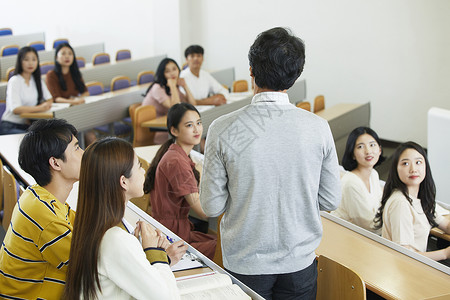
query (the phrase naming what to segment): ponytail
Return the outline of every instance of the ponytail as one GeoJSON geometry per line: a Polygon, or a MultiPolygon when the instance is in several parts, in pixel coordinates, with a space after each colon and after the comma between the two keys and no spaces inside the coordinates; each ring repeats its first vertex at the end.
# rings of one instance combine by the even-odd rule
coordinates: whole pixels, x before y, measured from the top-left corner
{"type": "Polygon", "coordinates": [[[144,184],[144,192],[145,194],[149,194],[154,188],[156,173],[156,172],[158,165],[162,158],[168,150],[170,146],[174,143],[174,138],[169,138],[165,143],[161,145],[161,146],[157,152],[150,165],[147,172],[144,184]]]}

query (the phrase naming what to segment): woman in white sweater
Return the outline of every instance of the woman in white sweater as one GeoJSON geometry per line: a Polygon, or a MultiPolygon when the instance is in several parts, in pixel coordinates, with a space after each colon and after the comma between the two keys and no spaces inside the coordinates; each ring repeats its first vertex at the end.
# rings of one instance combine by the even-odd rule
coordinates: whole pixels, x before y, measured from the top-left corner
{"type": "Polygon", "coordinates": [[[342,161],[343,168],[348,171],[341,177],[342,189],[342,198],[341,203],[337,210],[332,212],[332,214],[372,232],[379,233],[374,227],[373,220],[380,204],[382,193],[378,174],[374,167],[378,165],[384,161],[380,144],[379,138],[375,131],[367,127],[358,127],[351,132],[348,138],[344,155],[342,161]]]}
{"type": "Polygon", "coordinates": [[[142,196],[145,173],[131,145],[126,141],[116,138],[107,138],[96,142],[86,149],[82,159],[77,210],[74,225],[64,299],[178,299],[179,297],[174,276],[169,266],[168,257],[164,249],[168,244],[166,238],[146,223],[139,221],[133,235],[120,228],[127,201],[133,198],[142,196]],[[138,239],[139,235],[142,240],[142,246],[138,239]]]}

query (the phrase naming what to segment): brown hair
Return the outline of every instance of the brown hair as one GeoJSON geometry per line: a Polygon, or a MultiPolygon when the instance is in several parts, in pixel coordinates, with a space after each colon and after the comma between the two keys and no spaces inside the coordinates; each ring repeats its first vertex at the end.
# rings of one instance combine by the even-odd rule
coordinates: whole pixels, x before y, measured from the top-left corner
{"type": "Polygon", "coordinates": [[[110,228],[120,223],[125,211],[125,200],[124,191],[120,184],[120,178],[123,174],[127,178],[131,177],[131,172],[134,160],[134,151],[131,144],[121,139],[115,138],[105,138],[94,143],[88,147],[83,156],[81,164],[77,212],[75,217],[68,269],[64,295],[63,299],[79,299],[81,290],[84,299],[95,299],[96,285],[101,292],[97,268],[100,243],[105,232],[110,228]]]}

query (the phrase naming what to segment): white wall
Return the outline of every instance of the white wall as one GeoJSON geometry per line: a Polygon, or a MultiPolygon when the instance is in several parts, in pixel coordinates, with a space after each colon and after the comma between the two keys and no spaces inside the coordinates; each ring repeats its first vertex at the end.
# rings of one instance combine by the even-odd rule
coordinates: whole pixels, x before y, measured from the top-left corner
{"type": "Polygon", "coordinates": [[[414,140],[426,146],[426,113],[429,107],[434,106],[450,109],[450,0],[388,0],[370,1],[348,0],[285,0],[281,1],[265,0],[228,1],[208,0],[174,0],[86,1],[49,0],[39,1],[24,0],[2,2],[0,27],[12,27],[16,34],[44,31],[49,45],[55,38],[68,37],[74,46],[101,41],[105,42],[107,52],[113,55],[119,48],[130,48],[134,58],[159,54],[167,54],[183,64],[183,53],[186,46],[197,42],[205,47],[205,69],[214,70],[235,66],[237,78],[249,79],[247,53],[257,34],[274,26],[288,26],[305,41],[307,49],[307,60],[303,77],[307,80],[308,100],[312,100],[316,94],[325,94],[327,106],[342,102],[372,102],[372,126],[382,138],[397,141],[414,140]]]}
{"type": "Polygon", "coordinates": [[[450,1],[444,0],[427,1],[399,0],[362,1],[356,0],[335,1],[331,0],[286,0],[282,1],[258,0],[221,2],[214,0],[189,0],[191,11],[199,11],[194,22],[189,23],[191,32],[196,32],[192,39],[206,47],[205,67],[213,70],[235,65],[237,78],[248,79],[248,50],[258,33],[275,26],[289,27],[306,42],[307,59],[303,78],[307,79],[308,100],[319,94],[324,94],[328,106],[341,102],[372,102],[371,125],[382,138],[397,141],[414,140],[426,146],[426,112],[432,106],[450,108],[450,12],[450,1]]]}

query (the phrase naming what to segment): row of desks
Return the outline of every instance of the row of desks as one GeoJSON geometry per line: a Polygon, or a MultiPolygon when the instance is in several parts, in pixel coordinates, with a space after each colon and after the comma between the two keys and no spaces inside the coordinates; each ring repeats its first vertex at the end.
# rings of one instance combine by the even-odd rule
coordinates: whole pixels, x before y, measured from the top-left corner
{"type": "MultiPolygon", "coordinates": [[[[369,289],[388,299],[421,299],[441,296],[450,294],[450,270],[444,266],[442,270],[437,269],[436,264],[423,259],[418,260],[413,258],[419,258],[423,256],[413,253],[408,255],[400,246],[385,244],[370,238],[370,234],[362,234],[360,229],[353,227],[351,223],[344,226],[327,214],[322,215],[324,233],[321,244],[317,250],[317,255],[325,255],[351,268],[360,274],[369,289]]],[[[17,152],[22,135],[11,135],[7,136],[0,136],[0,153],[5,162],[11,166],[25,183],[34,183],[33,179],[19,168],[17,161],[17,152]]],[[[323,111],[319,115],[326,118],[330,123],[359,109],[365,105],[358,104],[340,104],[323,111]]],[[[137,154],[149,160],[153,157],[156,147],[140,147],[136,149],[137,154]]]]}

